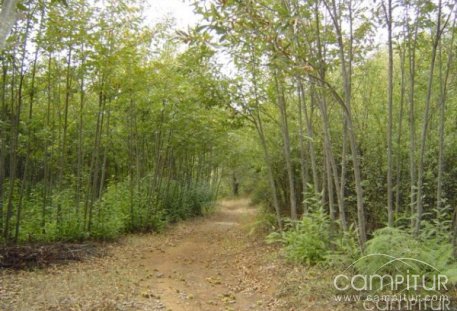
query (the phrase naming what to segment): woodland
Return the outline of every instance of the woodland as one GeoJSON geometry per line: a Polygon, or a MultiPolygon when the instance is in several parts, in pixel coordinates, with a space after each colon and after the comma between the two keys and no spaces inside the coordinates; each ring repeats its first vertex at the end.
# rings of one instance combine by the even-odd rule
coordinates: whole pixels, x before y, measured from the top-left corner
{"type": "MultiPolygon", "coordinates": [[[[92,240],[114,240],[129,233],[160,232],[170,224],[209,213],[219,198],[237,195],[249,196],[260,209],[257,224],[268,232],[267,242],[280,244],[289,260],[304,265],[346,266],[367,254],[388,254],[395,257],[414,257],[447,272],[450,280],[457,283],[457,87],[456,36],[457,3],[453,0],[234,0],[190,1],[201,23],[186,30],[176,30],[172,19],[149,25],[145,22],[144,1],[132,0],[2,1],[0,30],[0,242],[7,246],[34,243],[77,242],[92,240]],[[9,22],[4,12],[15,12],[16,18],[9,22]]],[[[355,269],[366,273],[376,271],[385,259],[358,262],[355,269]]],[[[407,267],[424,272],[424,266],[407,267]]]]}

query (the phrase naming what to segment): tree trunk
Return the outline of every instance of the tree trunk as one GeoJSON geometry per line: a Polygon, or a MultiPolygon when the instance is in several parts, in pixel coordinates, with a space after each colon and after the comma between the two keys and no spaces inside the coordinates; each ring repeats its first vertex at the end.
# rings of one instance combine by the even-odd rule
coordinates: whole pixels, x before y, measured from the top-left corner
{"type": "MultiPolygon", "coordinates": [[[[416,182],[417,178],[416,165],[416,139],[415,104],[415,87],[416,65],[416,52],[418,29],[418,23],[416,23],[413,35],[413,39],[410,37],[408,41],[409,74],[409,92],[408,96],[409,106],[409,124],[410,132],[409,155],[410,186],[410,197],[411,219],[411,229],[414,230],[415,220],[413,216],[415,212],[415,207],[417,195],[416,182]]],[[[411,36],[409,27],[408,24],[408,30],[409,36],[411,36]]],[[[417,14],[419,14],[417,9],[417,14]]]]}
{"type": "Polygon", "coordinates": [[[427,93],[425,103],[425,108],[423,120],[424,120],[422,131],[420,147],[419,161],[418,166],[418,175],[417,198],[417,216],[415,226],[415,235],[416,237],[420,234],[421,223],[423,211],[423,201],[422,194],[423,190],[424,174],[424,167],[427,136],[428,127],[430,114],[430,105],[432,92],[432,88],[435,65],[437,49],[440,39],[442,31],[441,26],[441,5],[443,1],[439,0],[438,9],[437,23],[433,45],[432,50],[432,54],[431,59],[429,76],[427,88],[427,93]]]}
{"type": "MultiPolygon", "coordinates": [[[[443,197],[442,189],[443,183],[444,162],[445,144],[445,137],[446,107],[447,89],[450,71],[452,65],[454,53],[453,48],[454,44],[455,32],[452,32],[452,36],[449,45],[448,57],[446,65],[446,70],[443,78],[442,61],[442,47],[440,43],[440,51],[439,55],[440,65],[440,87],[439,110],[439,134],[438,167],[437,188],[436,201],[436,205],[437,209],[441,208],[443,197]]],[[[454,20],[452,29],[455,29],[455,16],[454,20]]]]}
{"type": "MultiPolygon", "coordinates": [[[[309,181],[308,168],[306,158],[304,136],[303,113],[303,108],[306,104],[305,99],[304,88],[302,88],[301,81],[298,81],[297,94],[298,92],[298,108],[299,130],[300,156],[300,173],[302,188],[302,197],[308,191],[307,187],[309,181]]],[[[306,203],[307,202],[303,202],[303,212],[305,215],[308,214],[308,207],[306,203]]]]}
{"type": "MultiPolygon", "coordinates": [[[[359,153],[358,149],[353,121],[351,99],[351,70],[350,72],[351,64],[347,64],[345,53],[345,46],[340,25],[340,15],[337,10],[337,6],[334,0],[332,0],[332,8],[324,1],[333,22],[337,38],[341,74],[343,81],[344,104],[345,116],[348,128],[348,133],[352,156],[354,177],[355,183],[357,202],[358,227],[359,231],[359,242],[363,250],[367,239],[366,228],[366,222],[362,181],[359,153]]],[[[352,55],[350,55],[348,59],[352,59],[352,55]]]]}
{"type": "MultiPolygon", "coordinates": [[[[4,232],[3,231],[4,215],[4,188],[5,176],[6,154],[7,150],[6,141],[7,137],[6,132],[6,128],[2,125],[0,128],[0,233],[4,232]]],[[[7,104],[6,100],[7,84],[7,76],[8,68],[4,59],[2,62],[2,82],[1,105],[0,121],[4,124],[7,120],[3,118],[7,116],[7,104]]]]}
{"type": "Polygon", "coordinates": [[[401,78],[400,102],[399,123],[397,139],[397,143],[396,166],[395,164],[396,170],[395,197],[395,219],[398,219],[398,217],[401,201],[400,203],[401,186],[402,150],[401,146],[403,130],[404,101],[405,99],[405,60],[406,50],[400,50],[400,62],[401,78]]]}
{"type": "Polygon", "coordinates": [[[387,199],[388,221],[388,227],[394,227],[393,198],[393,155],[392,145],[393,127],[393,58],[392,35],[392,19],[393,17],[392,0],[387,0],[387,9],[384,3],[382,4],[385,12],[385,19],[387,24],[388,38],[388,68],[387,107],[388,114],[387,117],[387,184],[387,199]]]}
{"type": "MultiPolygon", "coordinates": [[[[38,59],[40,48],[38,44],[35,50],[32,68],[31,86],[28,118],[27,135],[28,138],[27,143],[25,160],[23,176],[20,191],[16,217],[15,238],[14,237],[15,243],[18,243],[21,220],[21,216],[23,205],[23,199],[29,183],[31,176],[29,176],[30,167],[30,156],[32,152],[32,137],[33,133],[32,124],[33,108],[35,97],[35,82],[37,66],[38,59]]],[[[44,15],[45,11],[43,6],[41,14],[40,24],[39,29],[41,34],[43,29],[44,19],[44,15]]],[[[30,20],[33,17],[29,15],[28,19],[30,20]]]]}
{"type": "Polygon", "coordinates": [[[277,73],[275,73],[275,82],[277,94],[277,102],[280,113],[281,119],[281,130],[283,137],[283,141],[284,155],[285,159],[288,178],[290,207],[291,217],[292,220],[297,220],[297,208],[295,190],[294,174],[293,169],[291,157],[290,137],[289,135],[288,120],[287,113],[286,102],[283,89],[278,79],[277,73]]]}
{"type": "Polygon", "coordinates": [[[17,6],[20,0],[3,0],[0,15],[0,52],[4,51],[6,40],[14,25],[16,21],[17,15],[17,6]]]}

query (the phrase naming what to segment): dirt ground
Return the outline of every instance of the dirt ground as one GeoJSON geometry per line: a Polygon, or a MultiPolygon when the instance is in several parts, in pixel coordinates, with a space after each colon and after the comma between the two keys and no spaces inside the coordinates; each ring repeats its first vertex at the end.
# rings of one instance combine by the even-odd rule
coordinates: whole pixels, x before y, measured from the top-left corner
{"type": "Polygon", "coordinates": [[[131,235],[124,238],[118,243],[107,246],[108,256],[31,271],[0,271],[0,310],[60,310],[64,311],[77,310],[170,310],[176,311],[247,310],[293,310],[278,295],[280,280],[284,275],[279,274],[281,262],[277,257],[277,249],[264,244],[263,238],[253,236],[248,233],[255,219],[256,209],[250,206],[247,199],[220,201],[215,212],[208,217],[190,220],[177,224],[161,234],[131,235]]]}

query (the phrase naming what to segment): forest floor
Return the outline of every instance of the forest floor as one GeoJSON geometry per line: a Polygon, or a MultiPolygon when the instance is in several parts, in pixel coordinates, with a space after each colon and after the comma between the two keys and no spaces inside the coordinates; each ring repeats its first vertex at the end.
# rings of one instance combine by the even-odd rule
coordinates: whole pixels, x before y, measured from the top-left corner
{"type": "Polygon", "coordinates": [[[60,264],[30,271],[0,271],[0,310],[60,310],[64,311],[77,310],[163,310],[167,311],[258,310],[337,310],[348,310],[347,306],[338,306],[329,302],[325,288],[329,286],[323,271],[301,268],[286,264],[279,254],[277,247],[266,245],[261,234],[249,234],[256,219],[256,208],[249,205],[248,199],[220,201],[214,212],[207,217],[197,218],[174,225],[161,234],[128,235],[118,242],[105,246],[107,255],[64,265],[60,264]]]}

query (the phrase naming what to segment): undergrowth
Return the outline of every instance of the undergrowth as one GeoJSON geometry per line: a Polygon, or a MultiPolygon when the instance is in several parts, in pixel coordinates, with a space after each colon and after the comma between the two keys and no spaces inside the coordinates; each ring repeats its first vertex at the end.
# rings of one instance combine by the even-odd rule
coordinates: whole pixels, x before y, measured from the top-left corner
{"type": "Polygon", "coordinates": [[[431,210],[430,215],[424,215],[424,219],[421,224],[421,234],[416,237],[409,226],[387,227],[376,230],[362,252],[357,239],[357,230],[352,226],[346,231],[341,234],[334,234],[337,225],[332,223],[322,203],[321,194],[309,191],[305,196],[305,202],[309,208],[309,213],[305,215],[298,221],[287,220],[285,230],[281,232],[276,231],[269,234],[266,239],[268,243],[282,243],[285,257],[290,261],[301,264],[326,266],[343,271],[350,270],[353,274],[371,275],[375,274],[386,275],[408,275],[415,274],[423,276],[428,280],[439,274],[446,275],[450,283],[457,284],[457,265],[453,255],[451,236],[452,231],[449,207],[431,210]]]}
{"type": "MultiPolygon", "coordinates": [[[[202,215],[205,211],[210,209],[215,199],[213,189],[207,185],[176,181],[171,181],[152,191],[151,190],[152,177],[146,176],[133,186],[129,179],[110,183],[101,196],[94,201],[91,208],[90,203],[85,200],[83,195],[79,195],[80,201],[74,201],[77,197],[73,187],[54,192],[44,206],[39,194],[44,190],[39,187],[32,189],[30,196],[24,199],[24,210],[18,238],[19,243],[64,241],[65,242],[81,241],[89,239],[102,240],[113,240],[126,233],[133,232],[160,232],[167,224],[193,217],[202,215]],[[45,216],[46,221],[42,222],[45,216]]],[[[13,214],[12,223],[16,221],[13,214]]]]}

